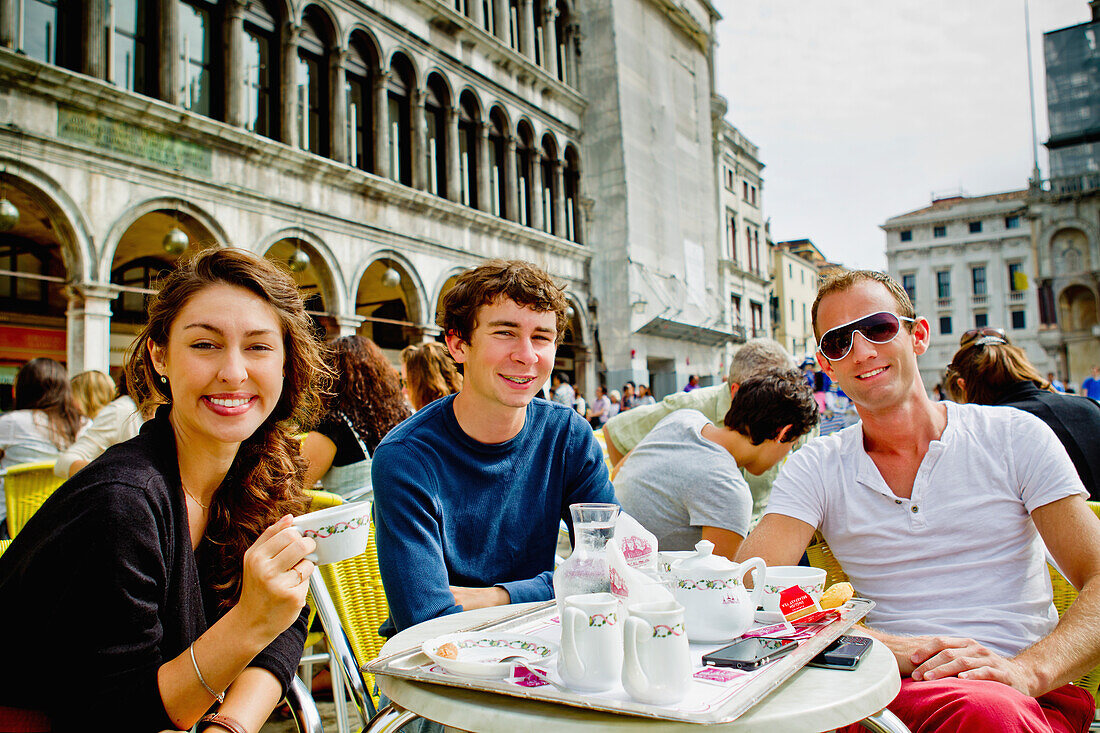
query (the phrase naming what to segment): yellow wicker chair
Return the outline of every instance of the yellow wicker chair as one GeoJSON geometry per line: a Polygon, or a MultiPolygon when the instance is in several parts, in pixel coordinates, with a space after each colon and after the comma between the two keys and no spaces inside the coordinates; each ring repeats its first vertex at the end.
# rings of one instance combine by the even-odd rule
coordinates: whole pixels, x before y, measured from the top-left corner
{"type": "Polygon", "coordinates": [[[4,487],[6,498],[8,530],[13,539],[29,519],[64,480],[53,475],[54,462],[38,462],[13,465],[7,469],[4,478],[4,487]]]}
{"type": "Polygon", "coordinates": [[[11,543],[11,540],[0,540],[0,555],[4,554],[3,553],[11,543]]]}

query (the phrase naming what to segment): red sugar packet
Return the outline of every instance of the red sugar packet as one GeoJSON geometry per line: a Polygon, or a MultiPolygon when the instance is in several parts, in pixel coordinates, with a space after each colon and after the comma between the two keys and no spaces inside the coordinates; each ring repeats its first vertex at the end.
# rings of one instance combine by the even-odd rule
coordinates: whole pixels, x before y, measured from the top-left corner
{"type": "Polygon", "coordinates": [[[793,623],[812,614],[821,612],[820,606],[800,587],[795,585],[780,592],[779,609],[787,621],[793,623]]]}

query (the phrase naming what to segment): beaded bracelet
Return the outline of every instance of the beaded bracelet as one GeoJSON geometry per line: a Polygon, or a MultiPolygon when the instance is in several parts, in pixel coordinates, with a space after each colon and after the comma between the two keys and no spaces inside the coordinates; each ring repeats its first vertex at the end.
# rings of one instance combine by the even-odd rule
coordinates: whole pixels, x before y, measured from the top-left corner
{"type": "Polygon", "coordinates": [[[191,659],[198,679],[207,692],[216,699],[218,703],[224,703],[225,695],[224,691],[220,693],[211,688],[205,680],[200,670],[195,657],[193,646],[195,645],[193,641],[189,648],[191,659]]]}

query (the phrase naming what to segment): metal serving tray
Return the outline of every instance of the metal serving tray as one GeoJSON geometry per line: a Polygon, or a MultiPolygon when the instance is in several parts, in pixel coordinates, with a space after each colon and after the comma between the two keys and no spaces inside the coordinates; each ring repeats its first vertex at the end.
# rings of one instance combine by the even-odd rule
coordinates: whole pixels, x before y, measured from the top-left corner
{"type": "MultiPolygon", "coordinates": [[[[641,703],[634,700],[620,687],[604,693],[560,692],[551,686],[525,687],[514,681],[477,679],[452,675],[438,667],[417,647],[376,659],[364,666],[364,671],[417,681],[481,691],[619,714],[703,724],[727,723],[734,720],[759,702],[867,614],[874,606],[873,601],[855,597],[840,609],[842,617],[824,626],[810,638],[801,641],[797,650],[759,669],[740,673],[733,681],[722,683],[703,681],[693,677],[687,696],[680,703],[662,706],[641,703]]],[[[463,631],[493,631],[528,634],[558,642],[560,633],[555,602],[548,602],[490,622],[470,627],[463,631]]],[[[690,644],[694,673],[702,669],[701,656],[725,644],[690,644]]],[[[549,676],[560,683],[555,670],[551,668],[549,676]]]]}

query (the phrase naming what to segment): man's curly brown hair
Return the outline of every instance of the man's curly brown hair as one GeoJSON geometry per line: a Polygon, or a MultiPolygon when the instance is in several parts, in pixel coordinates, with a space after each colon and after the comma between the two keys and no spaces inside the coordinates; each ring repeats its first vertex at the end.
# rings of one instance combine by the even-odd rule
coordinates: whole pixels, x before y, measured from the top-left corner
{"type": "Polygon", "coordinates": [[[758,445],[767,440],[776,439],[784,426],[791,425],[782,442],[792,442],[810,431],[818,423],[819,411],[811,389],[800,371],[792,369],[777,369],[750,377],[742,382],[733,397],[731,405],[724,418],[724,425],[748,437],[753,445],[758,445]]]}
{"type": "Polygon", "coordinates": [[[468,344],[475,328],[478,310],[483,306],[492,304],[502,298],[510,299],[518,305],[539,312],[553,312],[556,317],[556,342],[560,344],[564,337],[568,322],[567,311],[569,304],[564,294],[564,287],[555,283],[547,272],[527,261],[494,259],[461,274],[453,287],[444,297],[440,324],[445,334],[453,334],[468,344]]]}

